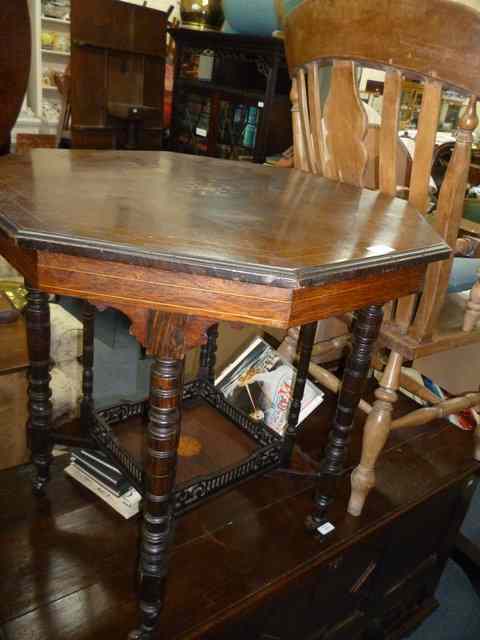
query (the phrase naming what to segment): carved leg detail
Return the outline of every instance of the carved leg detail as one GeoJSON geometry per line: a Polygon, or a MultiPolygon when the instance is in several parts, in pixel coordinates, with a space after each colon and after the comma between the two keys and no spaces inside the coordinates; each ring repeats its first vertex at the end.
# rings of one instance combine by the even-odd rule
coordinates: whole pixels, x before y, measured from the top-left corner
{"type": "Polygon", "coordinates": [[[313,345],[316,333],[317,323],[315,322],[301,327],[299,341],[299,358],[296,378],[289,412],[288,421],[284,445],[282,454],[284,466],[289,466],[294,447],[296,434],[306,382],[307,380],[313,345]]]}
{"type": "Polygon", "coordinates": [[[94,359],[94,340],[95,318],[95,308],[85,300],[82,311],[83,329],[83,382],[82,386],[83,396],[81,403],[81,422],[83,431],[88,431],[90,418],[94,408],[93,397],[94,369],[93,371],[94,359]]]}
{"type": "Polygon", "coordinates": [[[207,332],[207,343],[201,347],[200,358],[200,369],[199,376],[213,384],[215,380],[215,370],[217,346],[217,340],[219,333],[218,328],[218,324],[214,324],[207,332]]]}
{"type": "MultiPolygon", "coordinates": [[[[474,330],[478,321],[480,320],[480,282],[477,282],[472,289],[469,300],[467,304],[464,321],[463,332],[470,332],[474,330]]],[[[480,272],[479,277],[480,279],[480,272]]]]}
{"type": "Polygon", "coordinates": [[[351,494],[347,512],[354,516],[360,516],[362,512],[368,494],[375,485],[375,465],[391,431],[393,407],[398,398],[397,391],[399,387],[403,358],[400,354],[392,352],[378,388],[375,393],[376,399],[371,413],[367,419],[364,430],[361,460],[359,465],[353,472],[351,478],[351,494]]]}
{"type": "Polygon", "coordinates": [[[178,445],[181,425],[181,406],[184,364],[183,324],[185,319],[165,316],[164,326],[157,325],[158,341],[156,348],[156,359],[152,367],[150,403],[150,418],[146,438],[144,517],[139,568],[141,591],[140,611],[142,620],[140,629],[130,633],[130,640],[149,640],[156,629],[164,601],[165,587],[169,552],[174,532],[174,493],[178,445]]]}
{"type": "Polygon", "coordinates": [[[42,496],[49,478],[49,471],[52,458],[52,447],[49,433],[52,411],[50,383],[50,313],[47,294],[29,287],[28,292],[26,313],[27,335],[30,363],[28,378],[29,417],[27,427],[32,455],[32,460],[37,470],[37,474],[33,487],[35,493],[42,496]]]}
{"type": "Polygon", "coordinates": [[[337,410],[322,464],[322,473],[324,477],[316,491],[315,498],[315,512],[307,521],[307,526],[312,529],[316,529],[324,520],[328,507],[334,498],[336,481],[343,471],[355,414],[365,387],[368,375],[373,349],[379,333],[383,315],[382,307],[376,306],[371,306],[358,313],[353,327],[352,350],[346,364],[343,381],[338,400],[337,410]]]}

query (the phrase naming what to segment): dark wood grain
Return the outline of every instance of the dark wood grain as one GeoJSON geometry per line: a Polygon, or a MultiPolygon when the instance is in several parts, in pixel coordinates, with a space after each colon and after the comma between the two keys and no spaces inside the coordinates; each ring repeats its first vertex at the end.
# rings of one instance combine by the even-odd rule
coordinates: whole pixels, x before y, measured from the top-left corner
{"type": "Polygon", "coordinates": [[[289,287],[316,285],[351,271],[368,273],[410,262],[426,262],[447,257],[449,251],[427,222],[405,201],[330,181],[321,177],[213,159],[166,153],[84,152],[34,150],[30,158],[5,158],[0,164],[0,227],[24,246],[76,253],[104,259],[109,257],[129,262],[136,258],[145,264],[233,279],[289,287]],[[58,203],[68,203],[68,217],[66,208],[58,203]]]}
{"type": "Polygon", "coordinates": [[[419,2],[396,2],[392,0],[364,0],[353,5],[349,0],[335,0],[326,4],[320,0],[309,0],[302,3],[287,19],[285,28],[287,56],[291,69],[307,64],[313,60],[343,58],[365,61],[374,66],[382,65],[416,73],[476,95],[480,94],[480,15],[474,9],[449,0],[423,0],[419,2]]]}
{"type": "Polygon", "coordinates": [[[71,13],[72,53],[72,140],[74,148],[128,148],[128,144],[133,144],[133,133],[136,148],[162,149],[163,121],[163,107],[167,17],[165,13],[145,7],[129,5],[117,0],[73,0],[71,13]],[[133,121],[130,113],[132,105],[137,108],[137,117],[133,121]]]}
{"type": "Polygon", "coordinates": [[[31,44],[29,13],[27,0],[3,0],[2,5],[2,12],[0,26],[0,37],[2,44],[0,48],[0,72],[2,80],[0,84],[0,155],[9,151],[10,143],[10,132],[14,125],[21,107],[26,91],[30,68],[31,44]]]}
{"type": "Polygon", "coordinates": [[[154,329],[155,335],[150,347],[155,358],[151,373],[149,423],[145,441],[145,494],[143,506],[143,521],[139,567],[141,626],[128,637],[132,640],[149,640],[158,624],[160,613],[164,606],[167,571],[170,548],[173,542],[175,523],[173,504],[177,462],[177,451],[180,437],[185,348],[185,317],[157,313],[154,329]]]}
{"type": "Polygon", "coordinates": [[[43,495],[45,488],[50,476],[49,470],[52,459],[52,446],[49,435],[52,412],[50,381],[50,313],[47,294],[29,287],[26,311],[27,335],[30,364],[28,379],[29,419],[27,426],[32,459],[37,471],[37,475],[34,481],[33,487],[36,494],[43,495]]]}
{"type": "MultiPolygon", "coordinates": [[[[276,474],[250,482],[190,514],[178,522],[171,579],[160,633],[170,640],[244,640],[275,631],[275,620],[282,624],[287,640],[303,640],[326,625],[330,628],[349,618],[356,606],[369,595],[367,617],[383,614],[393,633],[402,616],[394,614],[402,595],[415,598],[403,611],[414,614],[417,590],[434,590],[440,565],[435,564],[433,574],[414,575],[425,559],[440,549],[466,479],[479,467],[472,460],[464,434],[440,420],[430,426],[393,434],[379,465],[379,483],[360,521],[345,514],[348,491],[348,477],[339,480],[339,499],[331,514],[337,533],[321,545],[306,534],[301,523],[310,510],[311,480],[276,474]],[[400,484],[397,474],[407,467],[410,473],[400,484]],[[389,591],[393,593],[386,602],[382,596],[389,591]]],[[[58,498],[50,503],[36,504],[30,492],[31,468],[21,467],[1,474],[0,481],[0,571],[0,624],[12,640],[28,640],[34,631],[36,640],[83,640],[123,638],[137,616],[131,590],[135,564],[127,559],[136,543],[138,522],[124,522],[90,493],[64,477],[60,460],[52,468],[51,489],[58,498]]],[[[298,442],[304,453],[318,460],[326,441],[333,404],[328,397],[324,409],[309,419],[298,442]]],[[[354,435],[348,466],[358,457],[361,431],[354,435]]],[[[198,419],[210,422],[214,432],[222,419],[211,411],[198,419]]],[[[306,471],[316,468],[295,455],[294,469],[306,471]]]]}
{"type": "Polygon", "coordinates": [[[94,408],[93,394],[94,384],[94,348],[95,326],[95,308],[88,301],[84,301],[82,312],[83,334],[82,367],[83,365],[82,390],[83,394],[80,407],[82,424],[85,431],[88,431],[89,419],[94,408]]]}

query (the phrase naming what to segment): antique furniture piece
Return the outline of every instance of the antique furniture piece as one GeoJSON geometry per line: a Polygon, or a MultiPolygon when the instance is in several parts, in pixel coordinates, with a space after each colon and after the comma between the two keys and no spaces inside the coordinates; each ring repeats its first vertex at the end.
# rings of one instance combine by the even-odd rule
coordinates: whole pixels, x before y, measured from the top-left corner
{"type": "MultiPolygon", "coordinates": [[[[294,81],[294,116],[295,162],[297,168],[362,187],[367,159],[363,141],[366,117],[359,99],[353,64],[344,59],[353,57],[365,65],[381,66],[386,72],[380,144],[380,192],[393,197],[397,192],[396,154],[403,72],[414,73],[425,80],[408,199],[409,203],[425,214],[429,204],[429,185],[443,86],[453,87],[468,97],[468,105],[460,123],[456,144],[440,193],[433,226],[450,246],[454,248],[459,230],[469,169],[473,132],[478,124],[476,112],[477,96],[480,92],[480,77],[474,62],[479,51],[480,14],[467,7],[445,0],[429,0],[415,7],[409,3],[365,2],[354,7],[345,0],[336,0],[326,5],[319,0],[312,0],[298,7],[287,20],[286,33],[289,65],[296,70],[294,81]],[[323,110],[317,96],[319,65],[333,58],[332,92],[323,110]],[[345,135],[347,125],[337,106],[342,103],[351,109],[348,144],[345,135]],[[362,25],[352,41],[352,20],[362,25]],[[404,47],[403,34],[408,34],[409,47],[404,47]],[[460,64],[466,53],[471,64],[460,64]],[[343,158],[343,166],[338,164],[337,157],[343,158]]],[[[474,392],[444,401],[416,385],[414,390],[431,405],[394,420],[392,414],[399,387],[409,385],[402,373],[402,364],[424,356],[480,342],[480,283],[475,284],[465,311],[454,325],[447,295],[452,264],[451,260],[429,267],[421,296],[398,297],[397,303],[387,307],[379,345],[390,353],[384,361],[380,353],[376,364],[385,369],[373,407],[366,406],[369,416],[366,424],[361,462],[352,475],[352,493],[349,510],[354,516],[361,513],[365,500],[375,481],[375,462],[392,429],[418,425],[480,404],[480,393],[474,392]]],[[[317,368],[316,373],[331,390],[338,390],[339,383],[330,372],[317,368]]],[[[478,426],[475,435],[474,457],[480,460],[480,430],[478,426]]]]}
{"type": "Polygon", "coordinates": [[[290,82],[285,61],[283,41],[273,38],[264,38],[181,28],[168,30],[176,43],[176,59],[174,85],[172,123],[170,135],[170,150],[227,158],[252,157],[255,162],[263,163],[267,155],[282,152],[291,145],[291,122],[289,98],[290,82]],[[205,73],[197,71],[199,55],[210,65],[205,65],[205,73]]]}
{"type": "Polygon", "coordinates": [[[29,15],[27,0],[5,0],[2,4],[2,13],[0,25],[0,37],[2,45],[0,49],[0,141],[0,156],[10,152],[10,134],[22,105],[27,87],[30,66],[31,44],[29,15]]]}
{"type": "Polygon", "coordinates": [[[144,493],[144,521],[140,562],[142,623],[132,638],[148,638],[154,632],[163,604],[168,555],[176,517],[208,498],[250,477],[280,467],[289,467],[317,319],[357,310],[352,352],[347,364],[336,416],[319,478],[314,512],[308,523],[314,531],[323,521],[334,494],[336,478],[342,473],[353,419],[368,373],[371,354],[381,322],[383,305],[394,295],[405,296],[420,289],[428,263],[448,257],[449,249],[409,202],[316,176],[173,153],[34,150],[30,156],[7,157],[0,164],[0,247],[3,254],[25,276],[30,288],[26,314],[31,365],[29,383],[29,430],[33,461],[38,470],[34,490],[41,495],[47,485],[53,443],[100,447],[118,463],[135,486],[144,493]],[[302,325],[299,366],[285,438],[231,407],[212,385],[217,320],[221,319],[284,328],[302,325]],[[146,412],[145,402],[96,414],[93,401],[93,305],[117,307],[132,320],[132,332],[153,356],[149,418],[143,470],[113,438],[109,423],[146,412]],[[84,371],[82,411],[83,435],[74,437],[51,429],[50,420],[48,292],[86,299],[84,319],[84,371]],[[255,448],[250,457],[235,466],[176,487],[175,474],[183,398],[201,397],[233,421],[251,440],[255,448]],[[186,350],[204,343],[199,379],[183,387],[183,369],[186,350]]]}
{"type": "MultiPolygon", "coordinates": [[[[477,482],[474,473],[480,466],[471,459],[468,438],[439,419],[436,424],[397,432],[382,454],[378,487],[362,519],[353,518],[346,513],[349,489],[348,473],[339,480],[339,494],[330,514],[337,530],[321,543],[304,533],[303,522],[310,509],[311,477],[280,472],[249,481],[178,520],[166,606],[158,639],[180,640],[396,640],[407,636],[437,605],[435,590],[477,482]],[[398,479],[408,469],[404,482],[398,479]]],[[[5,525],[1,531],[0,628],[10,640],[34,636],[35,640],[84,639],[121,640],[137,617],[131,595],[134,565],[127,561],[137,536],[138,521],[122,521],[101,502],[65,477],[63,471],[66,461],[64,456],[54,459],[50,492],[56,497],[37,508],[30,489],[31,469],[23,467],[0,473],[0,510],[5,525]]],[[[335,406],[331,395],[314,415],[308,418],[298,438],[292,469],[297,473],[315,473],[335,406]]],[[[199,423],[205,424],[205,439],[217,440],[220,433],[232,435],[226,420],[210,408],[195,403],[184,411],[182,433],[193,435],[199,423]]],[[[230,451],[212,446],[193,457],[179,456],[177,478],[188,478],[194,468],[208,460],[213,449],[225,467],[230,451]]],[[[458,613],[453,638],[473,637],[472,615],[468,616],[468,594],[461,588],[463,616],[458,613]]],[[[122,442],[140,442],[144,425],[142,418],[131,418],[116,431],[122,442]]],[[[354,430],[348,466],[360,455],[361,430],[354,430]]],[[[455,589],[448,590],[449,601],[439,601],[450,612],[455,602],[455,589]]],[[[449,565],[447,580],[455,576],[455,566],[449,565]]]]}
{"type": "Polygon", "coordinates": [[[167,13],[114,0],[72,0],[71,23],[72,51],[71,69],[72,119],[72,143],[75,148],[94,148],[99,149],[126,148],[161,149],[163,142],[163,111],[167,13]]]}

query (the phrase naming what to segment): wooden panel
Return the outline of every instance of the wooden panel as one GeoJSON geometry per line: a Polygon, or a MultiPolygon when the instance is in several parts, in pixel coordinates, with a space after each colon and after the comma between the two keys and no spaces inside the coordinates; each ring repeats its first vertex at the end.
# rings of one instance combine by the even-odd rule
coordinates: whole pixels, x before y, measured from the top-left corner
{"type": "Polygon", "coordinates": [[[73,42],[86,43],[97,47],[164,57],[166,49],[166,39],[161,35],[165,33],[166,23],[166,13],[155,10],[129,4],[116,0],[71,0],[71,34],[73,42]]]}
{"type": "Polygon", "coordinates": [[[78,126],[105,126],[106,122],[107,88],[106,82],[108,57],[106,51],[78,47],[74,45],[72,49],[71,63],[72,67],[72,131],[78,126]]]}
{"type": "Polygon", "coordinates": [[[403,296],[421,289],[424,279],[425,267],[418,266],[395,272],[387,272],[381,275],[377,274],[361,279],[349,280],[315,289],[303,289],[294,291],[294,303],[289,326],[298,326],[315,320],[338,316],[348,310],[355,310],[363,308],[371,304],[381,304],[389,301],[396,296],[403,296]]]}
{"type": "Polygon", "coordinates": [[[299,104],[299,83],[297,77],[293,77],[292,80],[292,87],[290,97],[292,104],[292,125],[293,135],[294,157],[294,168],[307,172],[310,172],[310,166],[308,160],[308,154],[307,143],[305,137],[305,132],[302,120],[302,115],[299,104]]]}
{"type": "Polygon", "coordinates": [[[305,161],[308,168],[307,170],[313,173],[318,173],[315,152],[314,144],[310,122],[310,118],[308,98],[307,92],[306,73],[304,69],[299,69],[297,76],[298,98],[302,130],[302,136],[305,142],[305,161]]]}
{"type": "Polygon", "coordinates": [[[447,257],[451,252],[427,222],[405,201],[304,173],[180,154],[145,152],[110,152],[45,150],[37,149],[29,156],[4,158],[0,163],[0,226],[28,246],[132,263],[156,265],[160,268],[284,287],[312,286],[329,281],[347,278],[447,257]]]}
{"type": "Polygon", "coordinates": [[[382,122],[380,131],[379,152],[380,156],[379,173],[379,186],[381,191],[392,196],[396,196],[397,180],[397,162],[399,141],[398,140],[398,131],[399,115],[402,87],[402,77],[400,72],[394,70],[390,70],[386,72],[383,97],[382,122]]]}
{"type": "Polygon", "coordinates": [[[426,213],[429,201],[429,189],[435,144],[441,104],[442,86],[437,82],[430,81],[425,83],[421,111],[419,119],[417,135],[415,141],[415,151],[410,185],[409,202],[422,213],[426,213]]]}
{"type": "Polygon", "coordinates": [[[308,95],[310,119],[310,124],[313,141],[313,148],[316,173],[323,174],[324,158],[324,144],[322,118],[321,89],[320,74],[320,70],[317,63],[313,63],[308,66],[308,95]]]}
{"type": "Polygon", "coordinates": [[[2,0],[0,27],[0,74],[1,78],[0,85],[0,153],[8,150],[10,139],[10,132],[15,123],[22,104],[27,86],[30,66],[31,46],[30,24],[27,0],[2,0]]]}
{"type": "Polygon", "coordinates": [[[37,266],[37,259],[36,252],[18,248],[14,242],[1,231],[0,232],[0,254],[18,271],[28,280],[33,284],[36,282],[37,266]]]}
{"type": "Polygon", "coordinates": [[[147,106],[157,107],[163,110],[164,105],[165,65],[161,59],[147,56],[144,59],[144,71],[145,77],[143,85],[143,103],[147,106]]]}
{"type": "Polygon", "coordinates": [[[108,56],[107,87],[108,102],[118,102],[139,105],[143,105],[144,81],[144,60],[143,56],[132,55],[114,52],[110,52],[108,56]]]}
{"type": "Polygon", "coordinates": [[[471,8],[449,0],[412,0],[397,2],[390,0],[364,0],[355,3],[350,0],[337,0],[327,3],[322,0],[311,0],[302,4],[288,17],[285,30],[287,55],[291,69],[319,59],[345,58],[366,61],[374,65],[384,65],[417,72],[434,80],[462,88],[468,93],[480,94],[480,14],[471,8]]]}
{"type": "Polygon", "coordinates": [[[326,145],[325,175],[356,186],[363,186],[364,178],[368,159],[365,141],[368,124],[368,118],[358,93],[354,64],[350,62],[334,61],[330,92],[325,107],[324,121],[326,145]]]}
{"type": "Polygon", "coordinates": [[[163,271],[157,269],[103,261],[44,252],[39,255],[39,276],[41,288],[50,292],[88,299],[100,303],[115,305],[131,305],[210,318],[224,319],[256,324],[283,327],[288,326],[291,304],[291,290],[260,285],[252,285],[201,276],[163,271]]]}

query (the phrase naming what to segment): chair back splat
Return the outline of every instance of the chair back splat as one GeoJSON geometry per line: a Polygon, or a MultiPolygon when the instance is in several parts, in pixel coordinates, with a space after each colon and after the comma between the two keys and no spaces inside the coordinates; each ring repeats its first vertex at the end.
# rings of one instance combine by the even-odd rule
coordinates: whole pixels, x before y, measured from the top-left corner
{"type": "MultiPolygon", "coordinates": [[[[476,125],[476,103],[480,90],[480,13],[450,0],[363,0],[360,4],[347,0],[306,0],[290,14],[286,24],[287,57],[292,77],[293,124],[296,168],[360,187],[365,186],[369,163],[368,118],[357,87],[360,66],[385,70],[383,104],[378,146],[378,188],[382,193],[395,196],[402,185],[398,185],[399,139],[398,133],[403,79],[412,77],[423,82],[424,87],[408,196],[410,203],[423,214],[428,212],[430,179],[443,90],[453,88],[468,99],[468,110],[461,123],[455,150],[440,196],[436,227],[453,248],[459,230],[468,175],[473,131],[476,125]],[[320,76],[325,66],[331,66],[330,92],[323,104],[320,95],[320,76]]],[[[417,317],[410,330],[417,340],[430,336],[447,290],[451,262],[430,265],[423,297],[419,307],[415,299],[401,300],[397,306],[398,322],[409,327],[418,306],[417,317]]]]}

